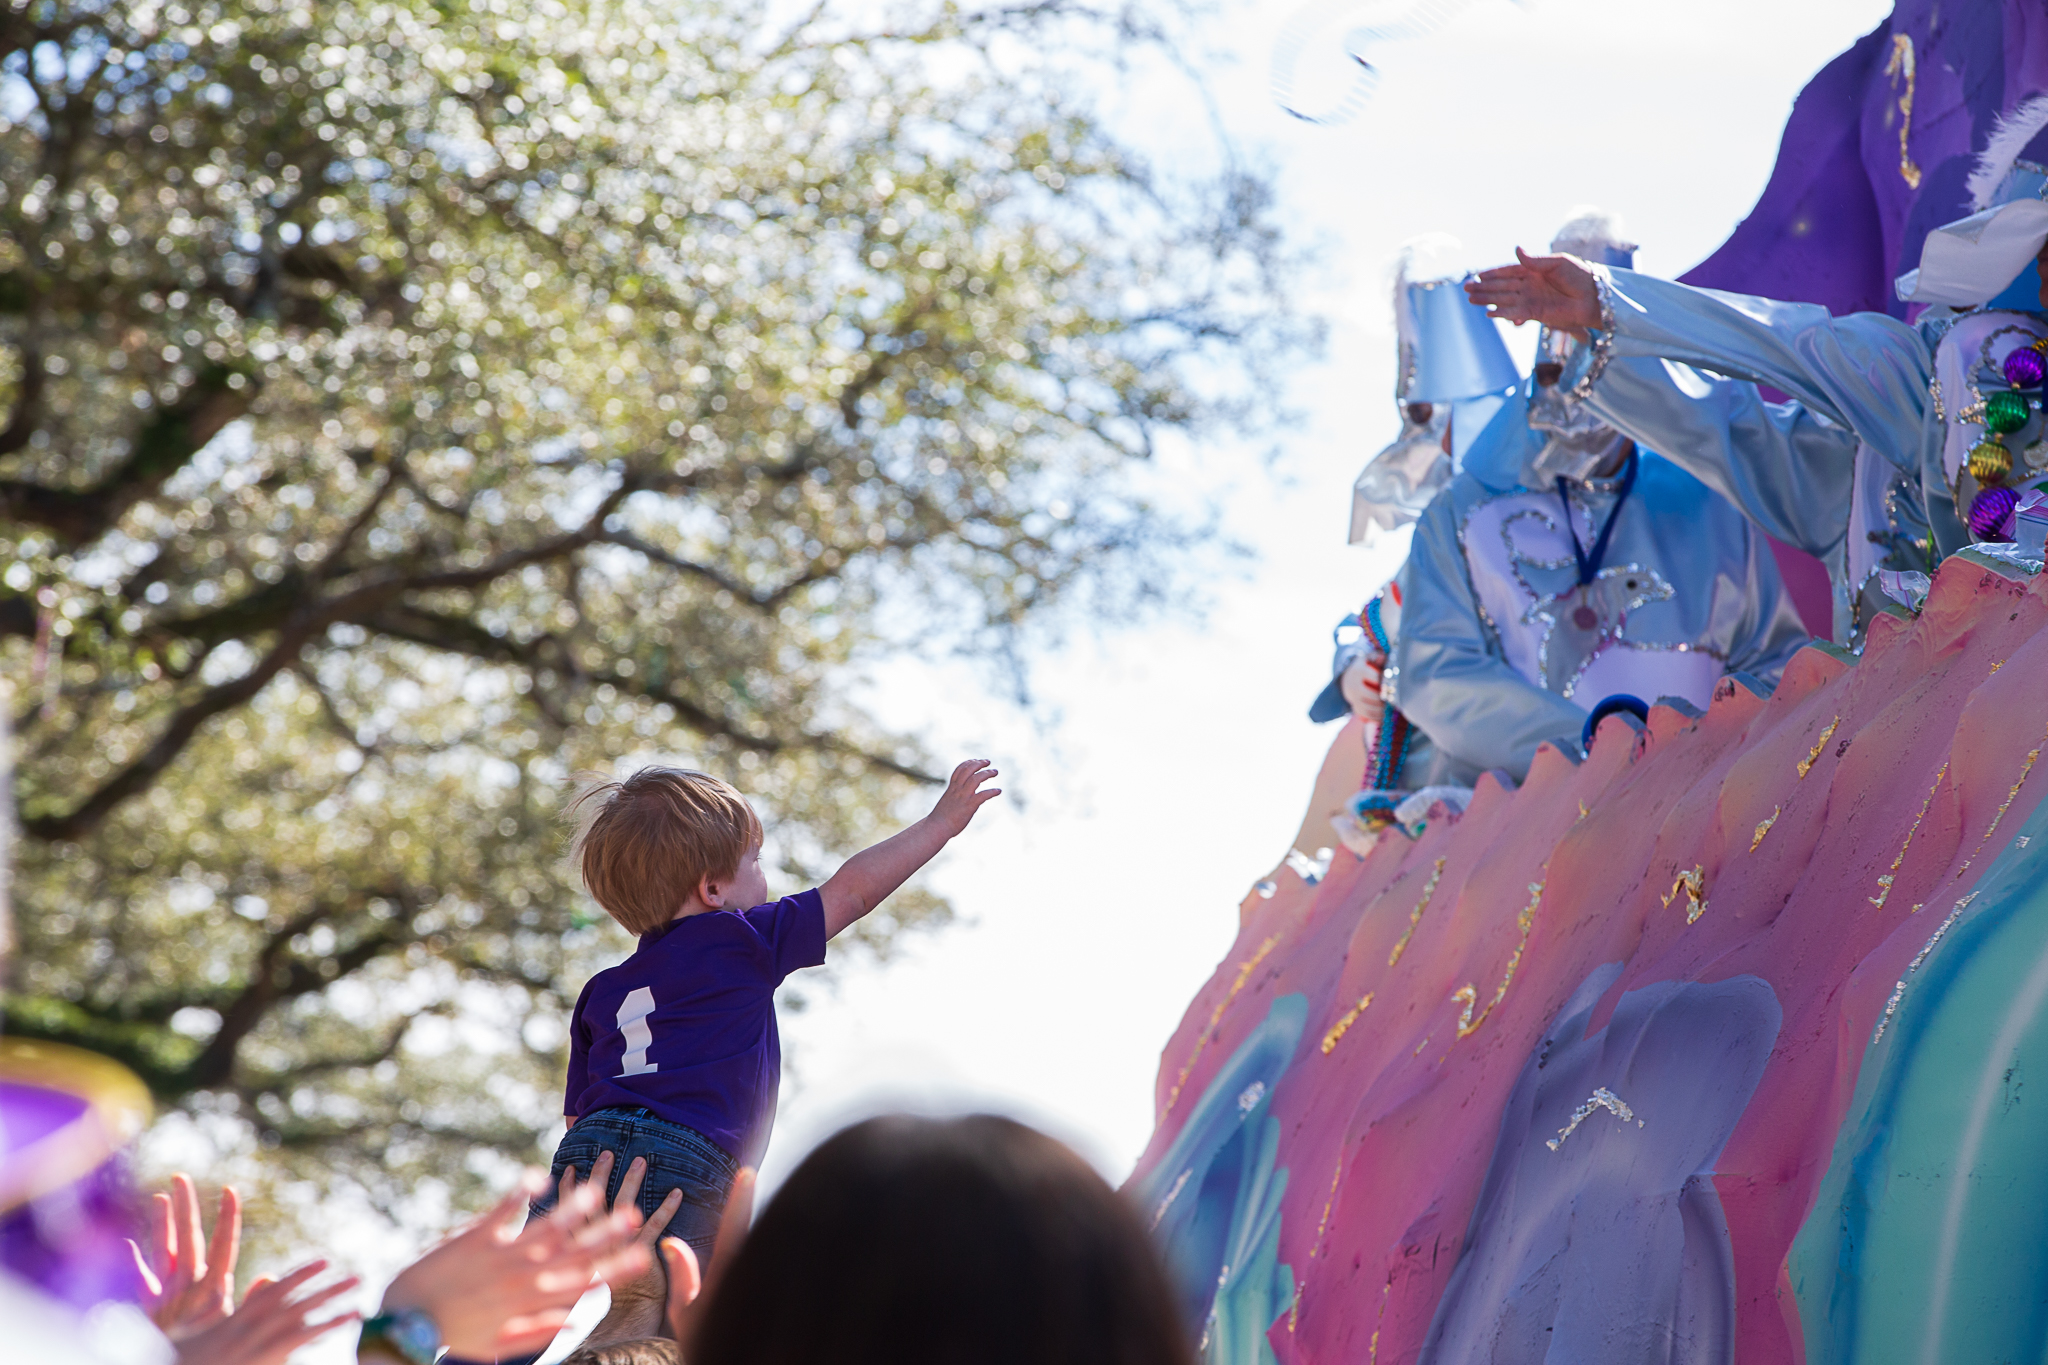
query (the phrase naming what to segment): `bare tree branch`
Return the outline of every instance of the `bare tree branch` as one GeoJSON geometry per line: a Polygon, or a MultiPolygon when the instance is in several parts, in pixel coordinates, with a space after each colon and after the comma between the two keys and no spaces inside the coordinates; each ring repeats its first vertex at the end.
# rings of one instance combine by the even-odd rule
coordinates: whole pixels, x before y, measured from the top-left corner
{"type": "Polygon", "coordinates": [[[195,381],[175,403],[162,409],[137,432],[130,457],[98,482],[84,489],[57,488],[20,480],[0,480],[0,519],[39,526],[51,531],[69,546],[81,547],[99,538],[136,503],[149,496],[231,422],[246,413],[253,398],[255,383],[245,380],[240,388],[230,387],[227,372],[215,368],[195,381]]]}

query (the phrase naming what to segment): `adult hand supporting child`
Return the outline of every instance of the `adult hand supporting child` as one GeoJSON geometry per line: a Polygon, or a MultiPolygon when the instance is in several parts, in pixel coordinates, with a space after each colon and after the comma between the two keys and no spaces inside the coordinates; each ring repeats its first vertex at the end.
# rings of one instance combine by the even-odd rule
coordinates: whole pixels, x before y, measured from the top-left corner
{"type": "Polygon", "coordinates": [[[659,1242],[659,1250],[667,1273],[666,1328],[671,1337],[688,1347],[716,1288],[745,1239],[752,1220],[758,1174],[752,1167],[742,1167],[734,1180],[716,1234],[717,1257],[708,1277],[701,1275],[693,1250],[682,1240],[670,1237],[659,1242]]]}
{"type": "Polygon", "coordinates": [[[974,759],[959,763],[931,813],[895,835],[854,855],[820,888],[827,938],[833,937],[872,910],[965,829],[980,807],[1002,793],[1000,789],[981,790],[982,784],[1000,775],[985,759],[974,759]]]}
{"type": "MultiPolygon", "coordinates": [[[[611,1306],[583,1343],[590,1347],[660,1335],[669,1288],[654,1248],[684,1199],[682,1189],[672,1189],[654,1214],[637,1231],[633,1242],[648,1254],[645,1268],[630,1277],[611,1280],[611,1306]]],[[[644,1158],[635,1158],[628,1166],[612,1208],[635,1208],[648,1166],[644,1158]]],[[[601,1192],[605,1188],[616,1162],[616,1153],[606,1149],[593,1162],[588,1184],[601,1192]]],[[[577,1187],[574,1166],[563,1171],[560,1200],[566,1204],[577,1187]]]]}
{"type": "Polygon", "coordinates": [[[432,1318],[451,1356],[479,1361],[522,1354],[547,1346],[595,1276],[611,1280],[636,1274],[647,1264],[648,1252],[636,1238],[642,1220],[636,1208],[623,1204],[608,1215],[596,1216],[603,1199],[603,1184],[592,1183],[573,1190],[549,1216],[530,1221],[523,1231],[514,1230],[528,1202],[544,1185],[544,1177],[531,1172],[499,1204],[401,1271],[384,1296],[383,1311],[422,1310],[432,1318]]]}
{"type": "MultiPolygon", "coordinates": [[[[580,1345],[577,1354],[616,1345],[659,1338],[685,1342],[708,1299],[709,1292],[744,1239],[752,1214],[756,1172],[742,1167],[729,1192],[716,1235],[717,1259],[709,1276],[704,1276],[693,1250],[682,1239],[658,1237],[682,1198],[677,1190],[635,1238],[649,1248],[659,1243],[659,1261],[632,1279],[613,1282],[611,1308],[580,1345]]],[[[628,1205],[636,1200],[645,1165],[636,1159],[623,1178],[615,1204],[628,1205]]],[[[590,1184],[603,1185],[616,1158],[607,1150],[593,1163],[590,1184]]],[[[565,1173],[564,1198],[573,1187],[573,1173],[565,1173]]]]}

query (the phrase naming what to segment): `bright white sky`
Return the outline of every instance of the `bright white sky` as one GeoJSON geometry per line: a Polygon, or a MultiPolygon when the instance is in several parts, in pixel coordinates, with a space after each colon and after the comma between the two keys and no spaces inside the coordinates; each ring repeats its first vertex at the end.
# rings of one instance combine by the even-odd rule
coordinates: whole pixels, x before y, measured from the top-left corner
{"type": "MultiPolygon", "coordinates": [[[[1382,50],[1383,81],[1360,117],[1334,130],[1295,121],[1278,110],[1269,91],[1268,54],[1297,4],[1238,0],[1207,32],[1217,55],[1196,60],[1246,161],[1274,168],[1283,220],[1317,256],[1300,298],[1332,326],[1327,358],[1297,374],[1289,402],[1306,417],[1270,469],[1252,449],[1168,453],[1172,477],[1225,507],[1227,534],[1257,550],[1255,564],[1207,587],[1199,609],[1157,625],[1074,642],[1034,660],[1036,695],[1058,723],[1041,731],[967,665],[901,664],[877,679],[876,708],[887,722],[925,734],[936,756],[996,758],[1008,791],[934,867],[931,880],[962,913],[955,927],[905,945],[886,965],[856,964],[782,1025],[789,1060],[780,1121],[762,1176],[771,1187],[819,1140],[850,1120],[890,1109],[1005,1111],[1053,1130],[1120,1182],[1148,1138],[1158,1053],[1192,997],[1233,941],[1238,901],[1287,849],[1331,733],[1306,721],[1306,704],[1327,678],[1330,627],[1395,570],[1400,544],[1369,552],[1345,545],[1351,479],[1396,430],[1387,269],[1404,238],[1440,230],[1462,239],[1475,266],[1510,258],[1514,244],[1541,246],[1581,203],[1621,213],[1649,272],[1681,273],[1721,242],[1762,191],[1793,96],[1818,68],[1885,17],[1885,0],[1527,0],[1472,0],[1435,34],[1382,50]]],[[[1190,87],[1145,80],[1119,116],[1138,145],[1169,158],[1208,124],[1190,87]]],[[[353,1337],[339,1332],[301,1358],[343,1362],[353,1337]]],[[[343,1258],[372,1272],[392,1247],[364,1248],[343,1258]]],[[[1304,79],[1344,70],[1328,48],[1304,79]]],[[[1524,360],[1534,336],[1509,336],[1524,360]]]]}

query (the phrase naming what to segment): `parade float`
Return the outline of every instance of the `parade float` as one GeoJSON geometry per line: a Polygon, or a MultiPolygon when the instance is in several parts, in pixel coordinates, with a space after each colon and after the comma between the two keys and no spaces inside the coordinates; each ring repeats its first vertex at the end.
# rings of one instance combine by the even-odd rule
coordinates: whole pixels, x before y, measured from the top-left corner
{"type": "MultiPolygon", "coordinates": [[[[1967,549],[1844,639],[1801,649],[1772,690],[1725,676],[1705,708],[1671,702],[1601,720],[1582,756],[1543,747],[1522,783],[1482,775],[1463,810],[1439,800],[1320,858],[1301,847],[1243,902],[1241,933],[1161,1054],[1154,1136],[1128,1184],[1165,1249],[1206,1360],[1218,1362],[1661,1361],[1767,1363],[2040,1359],[2048,1345],[2048,1095],[2048,817],[2039,762],[2048,739],[2048,586],[2024,558],[1967,549]]],[[[1707,285],[1904,316],[1890,283],[1932,227],[1963,215],[1968,165],[2000,110],[2048,85],[2040,6],[1989,6],[1949,18],[1915,2],[1822,71],[1795,105],[1773,177],[1755,211],[1690,279],[1707,285]]],[[[1374,763],[1342,758],[1364,727],[1347,720],[1321,784],[1374,763]]]]}

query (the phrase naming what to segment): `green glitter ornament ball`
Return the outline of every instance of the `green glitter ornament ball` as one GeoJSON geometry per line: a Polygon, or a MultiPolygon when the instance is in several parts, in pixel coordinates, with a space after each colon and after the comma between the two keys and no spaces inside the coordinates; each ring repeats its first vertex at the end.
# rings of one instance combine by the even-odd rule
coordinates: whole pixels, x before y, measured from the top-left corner
{"type": "Polygon", "coordinates": [[[1985,400],[1985,424],[1990,431],[2003,435],[2018,431],[2027,424],[2030,417],[2030,408],[2024,397],[2018,392],[2007,390],[1994,393],[1985,400]]]}

